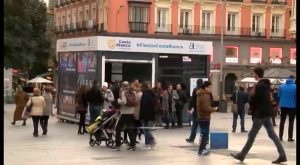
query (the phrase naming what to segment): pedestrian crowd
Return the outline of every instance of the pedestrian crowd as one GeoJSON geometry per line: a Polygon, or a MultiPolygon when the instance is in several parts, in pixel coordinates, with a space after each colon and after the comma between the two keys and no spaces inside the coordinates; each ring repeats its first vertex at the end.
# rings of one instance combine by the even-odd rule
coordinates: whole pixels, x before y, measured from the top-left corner
{"type": "MultiPolygon", "coordinates": [[[[182,88],[181,84],[176,84],[175,88],[170,83],[164,91],[159,81],[152,89],[150,81],[140,83],[137,79],[130,83],[127,81],[116,82],[111,86],[105,82],[100,87],[98,81],[94,80],[92,87],[88,89],[86,85],[81,85],[76,92],[75,97],[75,108],[76,112],[80,117],[78,131],[79,135],[87,133],[85,120],[88,110],[90,115],[90,125],[95,122],[98,116],[105,111],[109,109],[115,109],[120,114],[115,126],[115,142],[111,149],[119,152],[122,142],[128,144],[128,150],[134,151],[135,147],[138,142],[137,138],[144,134],[146,148],[150,149],[154,147],[156,143],[152,130],[156,127],[162,127],[165,121],[165,129],[181,128],[183,126],[182,121],[182,114],[188,99],[186,93],[182,88]],[[120,133],[124,131],[123,137],[120,133]]],[[[252,126],[249,132],[248,139],[244,147],[240,152],[231,154],[233,158],[243,161],[253,144],[256,136],[263,125],[266,128],[268,135],[273,141],[277,148],[279,156],[273,163],[279,163],[287,161],[286,155],[282,144],[284,127],[286,116],[289,116],[288,139],[289,143],[293,141],[293,130],[296,107],[296,91],[295,76],[290,76],[288,80],[277,89],[272,87],[269,80],[263,78],[264,70],[258,66],[254,70],[255,77],[258,82],[247,93],[241,85],[232,95],[233,106],[232,110],[233,114],[232,133],[236,132],[238,116],[240,119],[240,127],[242,133],[248,132],[245,127],[245,118],[246,110],[245,105],[249,104],[248,114],[252,114],[252,126]],[[274,131],[274,126],[276,126],[275,118],[280,110],[279,137],[274,131]]],[[[205,148],[209,141],[211,114],[217,111],[218,107],[213,107],[212,86],[211,81],[205,81],[198,79],[197,84],[192,93],[188,110],[192,117],[192,123],[190,135],[185,141],[189,143],[194,143],[199,125],[201,139],[198,151],[198,156],[206,156],[210,152],[205,148]]],[[[15,93],[16,107],[12,124],[15,125],[16,121],[23,120],[23,126],[26,125],[26,118],[22,117],[23,109],[28,109],[32,118],[34,128],[33,137],[39,136],[38,131],[39,122],[45,136],[48,131],[48,120],[50,115],[52,115],[52,97],[51,93],[53,88],[49,87],[45,87],[42,94],[40,88],[34,88],[32,97],[27,96],[19,85],[15,93]]]]}

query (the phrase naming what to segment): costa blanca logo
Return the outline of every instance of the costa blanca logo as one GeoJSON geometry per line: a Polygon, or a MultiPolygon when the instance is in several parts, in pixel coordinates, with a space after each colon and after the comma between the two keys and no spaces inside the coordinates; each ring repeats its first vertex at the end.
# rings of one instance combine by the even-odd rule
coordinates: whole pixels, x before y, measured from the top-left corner
{"type": "Polygon", "coordinates": [[[116,41],[114,39],[110,39],[109,41],[108,39],[107,45],[108,43],[108,47],[111,49],[114,49],[116,46],[116,41]]]}

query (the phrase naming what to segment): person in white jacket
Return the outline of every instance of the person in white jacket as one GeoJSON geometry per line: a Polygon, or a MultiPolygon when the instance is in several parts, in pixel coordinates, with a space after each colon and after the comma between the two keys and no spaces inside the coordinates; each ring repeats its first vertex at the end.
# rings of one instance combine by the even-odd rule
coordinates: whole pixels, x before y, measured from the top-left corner
{"type": "Polygon", "coordinates": [[[38,88],[34,88],[33,92],[33,96],[28,101],[26,106],[30,106],[32,102],[31,114],[30,112],[30,114],[32,118],[33,122],[34,129],[33,136],[35,137],[39,136],[38,131],[38,124],[41,119],[43,115],[44,109],[46,107],[46,103],[44,98],[45,97],[41,96],[41,90],[38,88]]]}
{"type": "Polygon", "coordinates": [[[111,90],[109,89],[108,88],[108,83],[106,82],[104,82],[102,86],[102,93],[104,100],[103,109],[106,110],[110,108],[112,101],[114,101],[114,96],[111,90]]]}

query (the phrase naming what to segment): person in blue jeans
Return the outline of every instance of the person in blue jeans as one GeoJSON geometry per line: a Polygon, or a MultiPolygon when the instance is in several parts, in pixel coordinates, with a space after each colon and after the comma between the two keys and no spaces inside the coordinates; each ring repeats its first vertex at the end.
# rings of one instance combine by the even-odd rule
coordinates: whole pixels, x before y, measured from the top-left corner
{"type": "Polygon", "coordinates": [[[281,118],[279,128],[279,137],[282,142],[284,127],[287,114],[289,117],[288,136],[288,140],[289,142],[293,142],[294,141],[293,136],[293,131],[294,121],[296,113],[296,85],[294,81],[294,76],[290,76],[287,80],[286,83],[281,85],[278,92],[279,101],[279,105],[281,110],[281,118]]]}
{"type": "Polygon", "coordinates": [[[88,90],[86,95],[87,101],[89,104],[90,122],[90,124],[94,122],[99,115],[100,115],[104,101],[104,99],[102,93],[98,87],[98,81],[96,80],[93,81],[93,87],[88,90]]]}
{"type": "Polygon", "coordinates": [[[155,120],[155,114],[156,116],[155,107],[155,96],[154,92],[150,89],[149,88],[146,83],[142,83],[142,95],[140,103],[140,118],[145,136],[145,141],[146,149],[151,149],[156,143],[154,138],[151,132],[151,127],[152,127],[155,120]]]}
{"type": "Polygon", "coordinates": [[[272,140],[276,146],[279,156],[276,160],[271,163],[279,164],[287,161],[286,154],[282,145],[278,137],[274,131],[272,122],[271,117],[272,119],[273,112],[271,100],[271,84],[269,79],[263,79],[264,71],[261,67],[256,67],[254,70],[254,74],[255,78],[258,82],[254,86],[250,95],[249,104],[250,102],[250,108],[252,112],[252,120],[253,122],[251,130],[249,132],[248,138],[246,143],[242,150],[238,153],[231,153],[232,157],[238,160],[243,161],[251,148],[255,140],[256,136],[263,125],[266,128],[268,135],[272,140]]]}

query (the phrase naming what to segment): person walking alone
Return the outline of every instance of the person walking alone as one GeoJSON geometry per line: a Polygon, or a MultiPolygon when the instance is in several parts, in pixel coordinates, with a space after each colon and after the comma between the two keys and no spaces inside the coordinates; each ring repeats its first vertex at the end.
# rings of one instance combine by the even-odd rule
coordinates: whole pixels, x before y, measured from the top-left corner
{"type": "Polygon", "coordinates": [[[192,124],[190,136],[185,140],[189,143],[194,143],[194,141],[196,137],[198,125],[197,107],[197,103],[196,105],[197,100],[197,96],[196,92],[202,87],[203,81],[202,79],[198,79],[196,83],[197,85],[193,90],[192,95],[189,106],[188,111],[192,113],[192,124]],[[192,109],[193,107],[193,111],[192,109]]]}
{"type": "Polygon", "coordinates": [[[237,124],[237,120],[238,116],[240,117],[241,133],[249,132],[245,130],[245,105],[248,101],[249,97],[247,93],[244,91],[244,87],[243,86],[239,86],[239,90],[234,92],[231,97],[230,99],[234,102],[233,103],[237,104],[237,113],[233,113],[233,117],[232,132],[235,133],[236,131],[237,124]]]}
{"type": "Polygon", "coordinates": [[[279,137],[282,142],[283,137],[284,127],[284,126],[287,114],[289,117],[288,136],[288,140],[289,142],[293,142],[294,141],[293,137],[293,133],[294,121],[296,113],[296,84],[294,83],[293,76],[291,76],[287,79],[286,83],[281,85],[278,92],[279,102],[280,107],[281,111],[281,116],[279,132],[279,137]]]}
{"type": "Polygon", "coordinates": [[[25,126],[26,124],[26,119],[22,119],[22,113],[26,104],[28,100],[28,97],[24,91],[23,93],[23,90],[21,86],[22,85],[18,85],[18,86],[15,93],[15,101],[16,107],[14,113],[13,120],[14,121],[10,123],[13,125],[15,125],[16,121],[23,120],[23,122],[22,126],[25,126]]]}
{"type": "Polygon", "coordinates": [[[282,145],[278,137],[274,131],[273,126],[271,119],[273,114],[272,109],[272,105],[270,95],[271,97],[271,84],[269,79],[263,79],[264,71],[261,67],[256,67],[254,70],[254,74],[255,78],[258,82],[254,86],[253,90],[252,90],[249,102],[250,104],[250,108],[252,112],[252,118],[253,122],[251,130],[249,132],[247,141],[241,152],[237,153],[231,153],[232,157],[238,160],[243,161],[251,148],[258,133],[262,126],[266,128],[268,135],[272,140],[276,146],[279,156],[276,160],[271,163],[278,164],[282,162],[287,162],[286,154],[282,145]]]}

